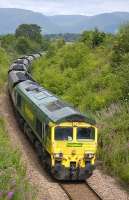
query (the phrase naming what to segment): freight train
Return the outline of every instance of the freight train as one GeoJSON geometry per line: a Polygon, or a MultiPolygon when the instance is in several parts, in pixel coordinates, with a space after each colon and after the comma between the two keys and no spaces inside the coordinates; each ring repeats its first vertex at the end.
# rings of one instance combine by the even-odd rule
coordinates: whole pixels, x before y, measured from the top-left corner
{"type": "Polygon", "coordinates": [[[91,175],[94,168],[95,164],[97,145],[97,130],[95,121],[82,114],[71,106],[61,100],[55,95],[39,85],[32,77],[30,73],[29,73],[31,66],[33,60],[38,58],[44,54],[35,54],[21,57],[15,61],[10,67],[8,73],[8,89],[17,117],[20,126],[24,132],[28,137],[34,145],[38,155],[42,161],[43,165],[46,166],[50,173],[58,180],[84,180],[91,175]]]}

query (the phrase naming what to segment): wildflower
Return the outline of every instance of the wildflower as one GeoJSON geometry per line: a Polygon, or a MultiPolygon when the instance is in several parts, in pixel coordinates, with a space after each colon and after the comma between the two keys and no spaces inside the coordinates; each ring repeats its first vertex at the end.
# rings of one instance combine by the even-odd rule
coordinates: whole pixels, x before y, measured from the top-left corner
{"type": "Polygon", "coordinates": [[[11,200],[14,195],[14,193],[15,192],[12,191],[8,192],[7,197],[8,200],[11,200]]]}
{"type": "Polygon", "coordinates": [[[0,200],[2,198],[3,194],[3,192],[0,192],[0,200]]]}

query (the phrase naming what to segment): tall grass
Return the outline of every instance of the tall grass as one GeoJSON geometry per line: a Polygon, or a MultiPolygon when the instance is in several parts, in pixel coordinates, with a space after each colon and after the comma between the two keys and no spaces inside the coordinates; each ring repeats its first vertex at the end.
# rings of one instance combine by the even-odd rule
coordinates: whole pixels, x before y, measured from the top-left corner
{"type": "Polygon", "coordinates": [[[26,178],[26,172],[25,168],[22,164],[20,158],[20,154],[18,150],[15,150],[11,147],[7,133],[5,129],[5,125],[3,120],[2,120],[0,116],[0,199],[6,200],[4,199],[23,200],[30,200],[34,199],[34,194],[33,194],[31,186],[28,184],[28,180],[26,178]]]}
{"type": "Polygon", "coordinates": [[[0,48],[0,94],[1,92],[3,87],[7,79],[7,73],[10,61],[10,58],[4,49],[0,48]]]}
{"type": "Polygon", "coordinates": [[[129,109],[127,105],[115,104],[108,109],[104,111],[104,109],[98,116],[98,121],[100,125],[100,143],[101,145],[98,152],[99,152],[99,156],[103,161],[104,165],[112,175],[116,175],[116,176],[121,178],[124,181],[128,183],[129,181],[129,109]]]}

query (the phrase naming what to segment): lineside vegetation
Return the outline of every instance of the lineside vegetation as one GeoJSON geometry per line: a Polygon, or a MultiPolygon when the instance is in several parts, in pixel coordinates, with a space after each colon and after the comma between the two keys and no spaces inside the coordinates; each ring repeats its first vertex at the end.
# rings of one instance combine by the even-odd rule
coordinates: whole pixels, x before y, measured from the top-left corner
{"type": "Polygon", "coordinates": [[[5,84],[7,77],[7,72],[10,60],[10,57],[8,56],[6,51],[2,48],[0,48],[0,94],[1,92],[4,84],[5,84]]]}
{"type": "Polygon", "coordinates": [[[7,135],[7,132],[5,128],[5,124],[2,118],[0,116],[0,199],[11,199],[16,200],[31,199],[35,199],[34,193],[31,186],[28,183],[28,181],[26,177],[26,172],[25,168],[21,162],[20,155],[19,151],[15,149],[14,150],[10,144],[9,139],[7,135]]]}

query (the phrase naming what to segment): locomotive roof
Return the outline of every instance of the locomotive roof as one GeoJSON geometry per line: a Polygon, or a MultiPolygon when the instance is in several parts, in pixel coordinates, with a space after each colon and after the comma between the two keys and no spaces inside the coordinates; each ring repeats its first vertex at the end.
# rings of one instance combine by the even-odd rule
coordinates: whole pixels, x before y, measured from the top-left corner
{"type": "Polygon", "coordinates": [[[48,120],[52,121],[56,123],[60,123],[64,121],[81,121],[86,122],[91,124],[95,124],[95,121],[91,119],[90,119],[76,110],[74,108],[63,102],[56,96],[37,84],[38,83],[28,80],[18,84],[18,87],[23,94],[28,97],[30,101],[34,103],[40,110],[40,111],[44,113],[44,114],[48,119],[48,120]]]}

